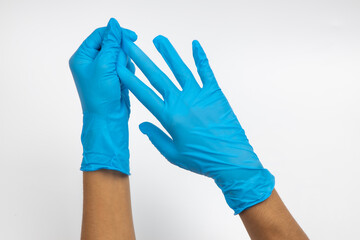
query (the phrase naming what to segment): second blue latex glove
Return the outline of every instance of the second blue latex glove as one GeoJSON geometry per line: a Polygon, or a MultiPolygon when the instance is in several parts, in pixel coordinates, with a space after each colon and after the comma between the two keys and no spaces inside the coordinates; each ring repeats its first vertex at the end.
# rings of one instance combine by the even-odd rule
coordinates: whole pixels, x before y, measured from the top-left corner
{"type": "Polygon", "coordinates": [[[83,149],[83,160],[81,166],[81,171],[94,171],[100,169],[105,169],[116,170],[126,174],[130,174],[129,165],[128,134],[128,122],[130,111],[130,105],[128,93],[128,89],[121,83],[116,71],[116,65],[126,66],[128,70],[134,73],[135,69],[121,47],[123,39],[129,39],[129,41],[135,41],[137,37],[135,33],[125,29],[122,29],[115,19],[110,19],[107,27],[96,29],[82,44],[70,59],[69,63],[76,85],[81,102],[83,113],[83,126],[81,138],[83,149]]]}
{"type": "Polygon", "coordinates": [[[212,178],[221,189],[229,206],[233,209],[236,214],[268,198],[271,194],[274,187],[274,177],[268,170],[263,167],[248,140],[243,129],[219,86],[209,65],[208,60],[198,41],[193,41],[193,55],[198,72],[204,86],[199,86],[191,72],[181,59],[174,48],[165,37],[160,36],[154,39],[154,44],[163,57],[181,86],[181,92],[173,83],[136,45],[129,41],[124,41],[124,50],[131,57],[158,92],[163,96],[163,100],[135,76],[124,67],[118,66],[118,73],[122,81],[134,94],[155,116],[171,136],[171,138],[153,124],[145,122],[140,125],[140,130],[147,135],[155,147],[172,163],[180,167],[212,178]]]}

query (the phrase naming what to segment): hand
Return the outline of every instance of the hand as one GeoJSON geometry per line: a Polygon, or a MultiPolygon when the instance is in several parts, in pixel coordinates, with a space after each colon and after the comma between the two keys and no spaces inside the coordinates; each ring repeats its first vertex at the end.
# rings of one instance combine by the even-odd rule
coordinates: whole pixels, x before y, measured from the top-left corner
{"type": "Polygon", "coordinates": [[[248,140],[238,120],[223,93],[219,87],[203,50],[197,41],[193,41],[193,55],[198,72],[204,87],[199,86],[191,72],[183,62],[169,41],[165,37],[159,36],[153,40],[156,47],[163,57],[175,76],[182,88],[181,92],[172,82],[136,45],[127,40],[123,42],[124,51],[129,55],[159,93],[163,96],[163,100],[123,66],[118,66],[117,70],[121,80],[152,113],[156,117],[171,136],[171,138],[151,123],[145,122],[140,125],[140,130],[147,135],[155,147],[172,163],[187,170],[213,178],[222,191],[228,204],[236,214],[268,198],[274,188],[274,178],[268,170],[264,169],[248,140]]]}
{"type": "Polygon", "coordinates": [[[81,171],[94,171],[100,169],[110,169],[129,174],[128,125],[128,121],[130,109],[128,90],[120,81],[116,71],[116,66],[119,65],[127,66],[130,72],[134,73],[135,68],[121,48],[122,39],[128,39],[131,41],[135,41],[137,37],[135,33],[121,28],[115,19],[110,19],[107,27],[96,29],[82,44],[70,59],[69,63],[75,82],[81,102],[83,113],[83,128],[81,138],[83,146],[83,160],[81,166],[81,171]]]}

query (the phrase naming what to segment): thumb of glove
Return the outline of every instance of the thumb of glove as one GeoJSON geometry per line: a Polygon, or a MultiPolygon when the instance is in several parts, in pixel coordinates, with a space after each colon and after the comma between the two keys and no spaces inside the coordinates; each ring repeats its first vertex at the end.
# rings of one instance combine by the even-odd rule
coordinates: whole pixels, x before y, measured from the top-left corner
{"type": "MultiPolygon", "coordinates": [[[[104,33],[103,42],[102,40],[101,49],[99,55],[99,60],[105,64],[115,64],[118,59],[121,48],[122,34],[122,30],[119,24],[116,19],[112,18],[109,21],[104,33]]],[[[121,54],[124,56],[125,58],[125,54],[121,54]]],[[[126,58],[125,60],[122,62],[126,62],[126,58]]]]}
{"type": "Polygon", "coordinates": [[[171,138],[156,126],[153,124],[148,122],[144,122],[139,125],[140,130],[143,134],[147,135],[152,144],[156,147],[161,154],[171,162],[175,159],[176,159],[177,152],[174,144],[171,138]]]}

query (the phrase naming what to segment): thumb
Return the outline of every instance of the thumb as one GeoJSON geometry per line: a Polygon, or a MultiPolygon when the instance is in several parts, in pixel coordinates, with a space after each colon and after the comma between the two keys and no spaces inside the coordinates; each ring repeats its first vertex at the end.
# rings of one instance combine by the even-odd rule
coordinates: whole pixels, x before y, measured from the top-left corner
{"type": "Polygon", "coordinates": [[[107,26],[105,30],[100,52],[98,56],[99,60],[103,60],[104,63],[116,63],[121,46],[122,35],[122,31],[120,26],[116,19],[112,18],[109,21],[107,26]]]}
{"type": "Polygon", "coordinates": [[[171,138],[167,135],[161,130],[153,124],[148,122],[144,122],[139,125],[140,130],[143,134],[147,135],[149,139],[152,143],[165,158],[171,162],[173,162],[174,158],[176,157],[177,153],[175,146],[171,138]]]}

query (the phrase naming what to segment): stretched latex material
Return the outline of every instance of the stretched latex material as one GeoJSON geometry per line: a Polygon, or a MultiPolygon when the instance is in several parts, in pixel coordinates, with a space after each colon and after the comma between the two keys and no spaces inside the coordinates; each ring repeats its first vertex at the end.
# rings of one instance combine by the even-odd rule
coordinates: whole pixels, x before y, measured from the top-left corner
{"type": "Polygon", "coordinates": [[[83,158],[81,166],[81,171],[94,171],[100,169],[107,169],[116,170],[126,174],[130,174],[129,165],[128,134],[128,122],[130,111],[130,105],[128,93],[128,89],[121,83],[116,71],[117,65],[121,65],[127,68],[130,72],[134,73],[134,66],[124,52],[121,47],[123,39],[129,39],[129,41],[135,41],[137,37],[131,30],[122,29],[115,19],[111,19],[106,27],[97,29],[87,38],[73,55],[69,62],[70,68],[77,88],[81,103],[83,112],[83,127],[81,137],[83,148],[83,158]]]}
{"type": "Polygon", "coordinates": [[[162,99],[134,75],[122,66],[118,66],[117,70],[121,80],[134,94],[153,114],[167,131],[171,137],[151,123],[145,122],[140,125],[140,130],[147,135],[152,143],[168,161],[184,169],[213,178],[223,193],[228,204],[236,214],[266,199],[271,195],[275,182],[273,175],[263,167],[248,140],[242,127],[219,86],[211,69],[207,58],[198,41],[193,41],[193,56],[203,86],[199,86],[191,72],[181,59],[176,51],[167,38],[159,36],[154,39],[154,44],[174,74],[182,89],[180,91],[167,76],[131,41],[123,41],[124,50],[141,70],[158,92],[162,95],[162,99]]]}

